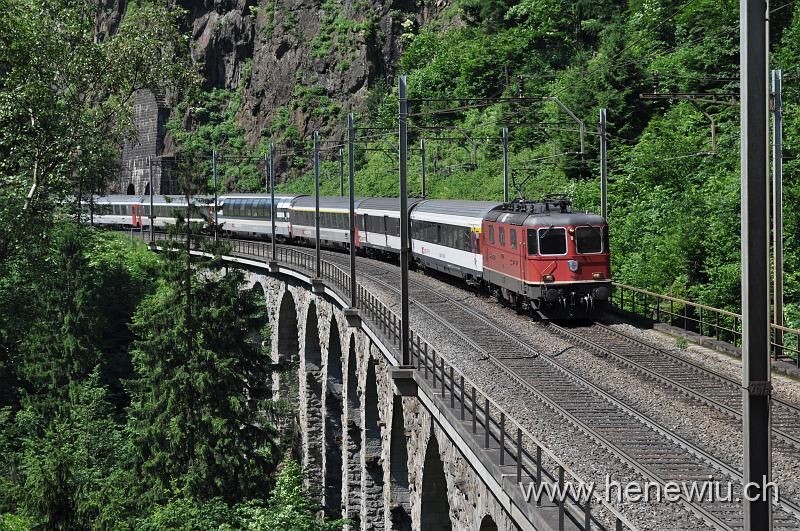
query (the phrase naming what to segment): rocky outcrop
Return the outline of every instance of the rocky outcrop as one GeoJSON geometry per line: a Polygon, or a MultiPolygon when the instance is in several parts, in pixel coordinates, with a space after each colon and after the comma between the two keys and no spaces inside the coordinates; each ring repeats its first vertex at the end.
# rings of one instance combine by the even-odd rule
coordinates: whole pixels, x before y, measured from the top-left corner
{"type": "MultiPolygon", "coordinates": [[[[371,90],[391,90],[398,62],[408,36],[430,21],[440,16],[451,0],[432,0],[421,2],[409,0],[170,0],[187,12],[185,31],[192,35],[191,53],[202,75],[205,89],[221,88],[236,91],[240,100],[237,120],[245,132],[245,141],[254,146],[264,137],[276,141],[308,138],[313,130],[318,129],[328,138],[342,138],[346,112],[363,110],[371,90]]],[[[117,30],[128,0],[101,0],[96,27],[100,38],[117,30]]],[[[170,138],[163,140],[164,154],[172,153],[176,147],[170,138]]]]}
{"type": "Polygon", "coordinates": [[[416,2],[405,0],[179,0],[179,5],[189,11],[193,44],[192,55],[201,66],[206,88],[243,89],[239,120],[250,144],[256,144],[263,135],[278,140],[290,133],[305,138],[314,128],[335,134],[343,129],[343,115],[350,109],[361,109],[369,90],[375,86],[391,85],[403,44],[402,34],[417,29],[449,6],[447,1],[416,2]]]}

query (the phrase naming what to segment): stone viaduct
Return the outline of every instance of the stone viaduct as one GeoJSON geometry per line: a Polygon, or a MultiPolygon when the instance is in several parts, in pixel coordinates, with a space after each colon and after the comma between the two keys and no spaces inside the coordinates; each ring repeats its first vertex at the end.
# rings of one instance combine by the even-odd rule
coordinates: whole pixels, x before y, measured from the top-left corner
{"type": "Polygon", "coordinates": [[[301,281],[282,275],[277,276],[251,271],[248,276],[254,288],[263,289],[270,311],[273,363],[285,369],[275,373],[274,389],[277,396],[297,405],[302,460],[309,476],[322,479],[321,498],[328,514],[346,516],[353,522],[352,529],[375,530],[515,530],[519,528],[472,467],[439,419],[437,410],[419,396],[402,396],[390,377],[390,367],[397,364],[393,355],[360,326],[349,326],[340,304],[332,297],[314,293],[301,281]]]}
{"type": "MultiPolygon", "coordinates": [[[[539,481],[553,485],[575,475],[498,405],[450,365],[421,339],[412,333],[416,369],[399,367],[397,351],[397,320],[377,298],[359,285],[357,311],[352,310],[343,293],[350,291],[348,274],[323,260],[320,279],[312,273],[314,256],[306,251],[279,247],[279,261],[270,261],[267,244],[234,240],[230,255],[221,257],[227,266],[245,270],[250,289],[263,290],[268,306],[273,370],[273,397],[287,400],[297,424],[295,447],[313,485],[321,485],[318,494],[327,514],[349,518],[351,530],[398,530],[402,531],[575,529],[606,528],[623,528],[618,513],[607,504],[594,498],[576,503],[534,502],[525,498],[519,485],[539,481]]],[[[211,256],[198,249],[193,254],[211,256]]]]}

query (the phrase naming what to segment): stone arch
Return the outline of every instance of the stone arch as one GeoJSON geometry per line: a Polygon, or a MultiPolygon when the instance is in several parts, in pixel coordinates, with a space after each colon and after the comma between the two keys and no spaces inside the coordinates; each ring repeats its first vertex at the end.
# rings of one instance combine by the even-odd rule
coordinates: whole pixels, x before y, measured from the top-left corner
{"type": "Polygon", "coordinates": [[[133,183],[129,183],[127,187],[126,194],[129,195],[133,195],[135,194],[135,190],[134,185],[133,183]]]}
{"type": "Polygon", "coordinates": [[[321,368],[322,362],[320,338],[316,305],[313,301],[309,305],[306,320],[304,350],[304,362],[305,406],[306,427],[303,434],[306,441],[305,450],[305,464],[309,478],[321,477],[323,463],[322,452],[322,441],[323,431],[321,414],[322,410],[322,375],[321,368]]]}
{"type": "Polygon", "coordinates": [[[412,521],[410,515],[410,504],[407,443],[405,430],[402,397],[394,396],[393,404],[392,422],[390,436],[390,514],[392,531],[412,531],[412,521]]]}
{"type": "Polygon", "coordinates": [[[336,318],[332,318],[330,325],[326,381],[324,429],[325,470],[324,479],[324,499],[326,511],[333,516],[340,517],[342,513],[341,501],[343,472],[342,467],[342,449],[343,379],[341,342],[336,318]]]}
{"type": "Polygon", "coordinates": [[[420,529],[435,531],[449,531],[453,528],[450,515],[449,494],[442,460],[440,454],[438,442],[433,432],[431,432],[426,451],[423,469],[422,486],[420,497],[421,501],[420,524],[420,529]]]}
{"type": "Polygon", "coordinates": [[[377,529],[382,528],[384,523],[382,515],[373,514],[372,506],[381,507],[383,498],[383,468],[380,460],[381,456],[382,440],[380,421],[375,360],[370,357],[368,361],[365,384],[364,403],[364,473],[362,493],[365,498],[364,504],[368,516],[375,519],[367,523],[370,529],[377,529]]]}
{"type": "Polygon", "coordinates": [[[279,306],[277,324],[278,328],[277,335],[277,355],[275,361],[280,369],[280,374],[277,375],[275,385],[279,398],[287,400],[290,408],[296,411],[298,404],[298,380],[296,370],[296,363],[299,359],[299,346],[298,313],[294,299],[289,291],[285,291],[283,295],[279,306]]]}
{"type": "Polygon", "coordinates": [[[362,444],[360,423],[361,401],[358,392],[358,370],[355,335],[351,335],[349,340],[347,371],[346,394],[347,422],[346,426],[347,438],[347,457],[348,461],[347,472],[348,493],[346,513],[346,517],[352,521],[351,529],[360,529],[361,455],[362,444]]]}
{"type": "Polygon", "coordinates": [[[498,528],[496,524],[491,515],[485,515],[481,522],[479,531],[498,531],[498,528]]]}

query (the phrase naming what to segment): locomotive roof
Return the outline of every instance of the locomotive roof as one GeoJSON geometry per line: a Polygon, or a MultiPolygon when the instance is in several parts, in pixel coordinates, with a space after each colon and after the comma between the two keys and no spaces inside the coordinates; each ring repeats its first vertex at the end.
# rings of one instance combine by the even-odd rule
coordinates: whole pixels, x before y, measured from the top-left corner
{"type": "Polygon", "coordinates": [[[469,217],[477,217],[484,218],[491,211],[496,208],[500,207],[503,203],[499,202],[487,201],[449,200],[425,200],[418,203],[414,212],[427,213],[444,214],[456,216],[469,217]]]}
{"type": "Polygon", "coordinates": [[[520,226],[567,226],[590,225],[601,225],[606,223],[602,216],[596,214],[590,213],[563,212],[557,211],[533,213],[521,212],[512,212],[497,210],[489,213],[486,220],[520,226]]]}
{"type": "MultiPolygon", "coordinates": [[[[349,210],[349,197],[343,196],[320,196],[320,208],[331,209],[338,209],[349,210]]],[[[315,200],[314,196],[299,196],[294,199],[290,208],[315,209],[315,200]]],[[[355,207],[359,207],[364,198],[356,197],[355,200],[355,207]]]]}
{"type": "MultiPolygon", "coordinates": [[[[400,198],[365,198],[358,207],[362,209],[381,210],[393,212],[400,212],[400,198]]],[[[419,198],[407,198],[408,203],[407,203],[409,210],[415,205],[423,200],[419,198]]]]}

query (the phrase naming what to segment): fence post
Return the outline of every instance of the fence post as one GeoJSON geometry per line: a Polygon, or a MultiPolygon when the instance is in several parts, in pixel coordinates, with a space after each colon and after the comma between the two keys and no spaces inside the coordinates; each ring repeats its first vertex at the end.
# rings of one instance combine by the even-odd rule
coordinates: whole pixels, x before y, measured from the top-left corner
{"type": "Polygon", "coordinates": [[[500,453],[500,465],[502,466],[504,465],[505,457],[505,413],[501,411],[500,428],[500,435],[499,439],[500,453]]]}
{"type": "MultiPolygon", "coordinates": [[[[516,448],[516,456],[517,472],[516,470],[517,478],[517,483],[521,483],[522,469],[522,429],[519,427],[517,427],[516,448]]],[[[537,446],[538,449],[538,443],[537,446]]]]}
{"type": "Polygon", "coordinates": [[[475,434],[477,427],[477,417],[476,394],[476,390],[474,386],[471,386],[472,410],[472,433],[475,434]]]}
{"type": "Polygon", "coordinates": [[[490,445],[490,405],[488,397],[485,400],[485,448],[489,449],[490,445]]]}
{"type": "Polygon", "coordinates": [[[450,406],[452,410],[455,406],[455,395],[454,374],[454,370],[452,365],[450,365],[450,406]]]}
{"type": "MultiPolygon", "coordinates": [[[[563,499],[558,501],[558,528],[560,531],[564,529],[564,507],[565,503],[563,499]]],[[[559,465],[558,476],[559,491],[563,493],[564,483],[564,469],[562,465],[559,465]]]]}

